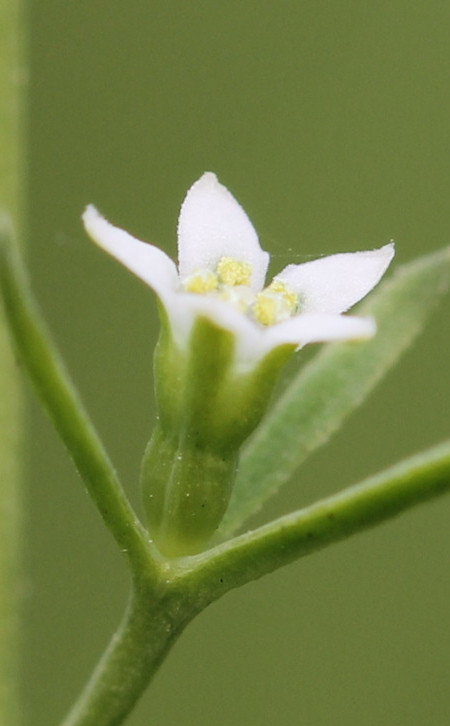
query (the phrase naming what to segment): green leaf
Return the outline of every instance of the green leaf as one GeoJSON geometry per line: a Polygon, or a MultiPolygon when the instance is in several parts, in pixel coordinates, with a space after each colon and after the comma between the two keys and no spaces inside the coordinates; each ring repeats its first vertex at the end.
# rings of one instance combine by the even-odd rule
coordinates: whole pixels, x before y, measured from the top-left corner
{"type": "Polygon", "coordinates": [[[228,537],[241,526],[246,519],[260,509],[263,503],[285,483],[310,453],[326,442],[342,424],[344,420],[365,398],[411,343],[424,325],[428,316],[448,289],[450,273],[450,248],[445,249],[400,267],[391,280],[384,281],[358,310],[358,314],[374,316],[379,327],[375,338],[362,343],[342,343],[328,345],[296,376],[243,451],[238,477],[228,510],[218,533],[223,537],[228,537]]]}

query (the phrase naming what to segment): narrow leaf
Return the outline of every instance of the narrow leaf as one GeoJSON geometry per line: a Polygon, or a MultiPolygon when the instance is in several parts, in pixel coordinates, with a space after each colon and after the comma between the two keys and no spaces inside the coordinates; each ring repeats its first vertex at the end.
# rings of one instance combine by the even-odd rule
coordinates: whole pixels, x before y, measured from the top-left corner
{"type": "Polygon", "coordinates": [[[427,317],[448,289],[450,273],[450,250],[448,248],[402,266],[391,280],[384,281],[358,310],[358,314],[374,316],[379,327],[375,338],[362,343],[343,343],[327,345],[295,378],[275,405],[243,452],[238,477],[229,508],[219,531],[221,537],[227,537],[239,528],[247,518],[260,509],[263,503],[285,483],[310,453],[326,442],[342,424],[344,420],[365,398],[411,343],[425,324],[427,317]]]}

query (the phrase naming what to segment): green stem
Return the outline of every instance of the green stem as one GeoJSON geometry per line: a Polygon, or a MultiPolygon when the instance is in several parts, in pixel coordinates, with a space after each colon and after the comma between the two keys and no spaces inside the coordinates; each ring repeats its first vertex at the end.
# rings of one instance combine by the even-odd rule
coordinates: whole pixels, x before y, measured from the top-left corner
{"type": "Polygon", "coordinates": [[[195,612],[188,604],[183,604],[183,598],[168,589],[162,588],[158,593],[153,587],[149,592],[146,587],[138,586],[133,592],[122,623],[98,665],[88,685],[61,726],[116,726],[122,723],[142,694],[152,677],[189,620],[194,616],[195,612]]]}
{"type": "MultiPolygon", "coordinates": [[[[21,485],[22,474],[20,465],[22,408],[22,397],[16,367],[10,347],[6,322],[0,309],[0,524],[0,723],[17,726],[21,720],[20,697],[18,683],[19,626],[21,575],[20,547],[21,535],[21,485]]],[[[22,107],[22,48],[24,24],[19,0],[3,0],[0,4],[0,208],[8,209],[18,228],[22,228],[23,160],[22,107]]]]}
{"type": "Polygon", "coordinates": [[[201,554],[174,560],[160,559],[158,578],[143,576],[137,584],[122,624],[96,669],[88,685],[62,726],[117,726],[123,722],[155,673],[174,642],[189,621],[210,603],[228,591],[270,572],[299,558],[381,522],[415,505],[450,490],[450,442],[446,442],[340,493],[201,554]]]}
{"type": "Polygon", "coordinates": [[[196,585],[208,602],[221,596],[224,592],[258,578],[295,560],[382,522],[418,504],[450,491],[450,440],[402,462],[393,467],[339,493],[318,502],[308,507],[273,521],[267,525],[233,539],[185,562],[186,573],[192,586],[196,585]]]}
{"type": "Polygon", "coordinates": [[[126,553],[134,570],[139,572],[142,566],[149,567],[149,543],[146,531],[141,525],[129,503],[107,454],[81,402],[62,360],[51,341],[50,336],[33,300],[17,252],[10,243],[6,231],[0,229],[0,278],[6,313],[15,345],[42,402],[71,455],[88,491],[121,550],[126,553]]]}

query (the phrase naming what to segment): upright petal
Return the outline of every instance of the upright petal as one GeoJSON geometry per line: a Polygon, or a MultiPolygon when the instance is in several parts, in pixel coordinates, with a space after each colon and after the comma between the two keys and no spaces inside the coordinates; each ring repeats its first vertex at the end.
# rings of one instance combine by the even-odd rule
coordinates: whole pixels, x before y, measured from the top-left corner
{"type": "Polygon", "coordinates": [[[365,296],[379,281],[394,256],[394,244],[390,243],[377,250],[333,255],[299,265],[289,265],[275,278],[281,280],[298,293],[300,300],[300,308],[302,313],[340,313],[345,311],[365,296]]]}
{"type": "Polygon", "coordinates": [[[112,225],[100,215],[94,206],[89,205],[83,214],[83,221],[87,232],[93,241],[123,264],[153,289],[163,300],[167,294],[176,290],[178,283],[178,277],[176,267],[172,260],[160,249],[135,238],[125,231],[112,225]]]}
{"type": "Polygon", "coordinates": [[[252,264],[252,288],[261,289],[263,285],[270,256],[261,249],[255,229],[245,212],[225,186],[219,183],[216,176],[208,171],[190,188],[182,205],[178,225],[178,245],[180,277],[184,278],[199,268],[214,268],[222,257],[229,257],[252,264]]]}

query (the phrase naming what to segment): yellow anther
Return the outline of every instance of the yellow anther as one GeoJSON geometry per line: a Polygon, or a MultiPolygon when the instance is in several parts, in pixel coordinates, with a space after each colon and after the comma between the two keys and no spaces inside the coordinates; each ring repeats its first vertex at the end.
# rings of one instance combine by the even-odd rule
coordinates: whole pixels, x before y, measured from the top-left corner
{"type": "Polygon", "coordinates": [[[278,322],[279,302],[275,295],[263,291],[263,292],[257,294],[256,299],[253,305],[253,312],[256,319],[263,325],[270,326],[278,322]]]}
{"type": "Polygon", "coordinates": [[[298,305],[298,295],[291,289],[281,280],[275,278],[268,287],[267,290],[278,294],[281,296],[285,304],[291,313],[296,312],[298,305]]]}
{"type": "Polygon", "coordinates": [[[188,292],[203,295],[211,295],[228,303],[245,315],[252,317],[262,325],[270,326],[288,319],[298,311],[298,296],[289,286],[279,279],[274,279],[270,285],[261,292],[255,294],[250,286],[252,271],[250,263],[239,261],[230,257],[222,257],[219,261],[215,272],[207,268],[199,268],[183,281],[183,287],[188,292]]]}
{"type": "Polygon", "coordinates": [[[298,295],[288,287],[284,282],[275,279],[270,285],[261,292],[257,294],[256,299],[252,307],[254,317],[263,325],[270,326],[288,319],[298,310],[298,295]]]}
{"type": "Polygon", "coordinates": [[[218,278],[216,274],[210,270],[206,269],[202,270],[198,270],[195,272],[185,280],[183,285],[186,291],[189,292],[199,294],[205,294],[214,291],[218,288],[218,278]]]}
{"type": "Polygon", "coordinates": [[[250,285],[251,282],[252,268],[249,263],[236,260],[230,257],[221,257],[217,266],[217,273],[222,284],[230,286],[245,285],[250,285]]]}

